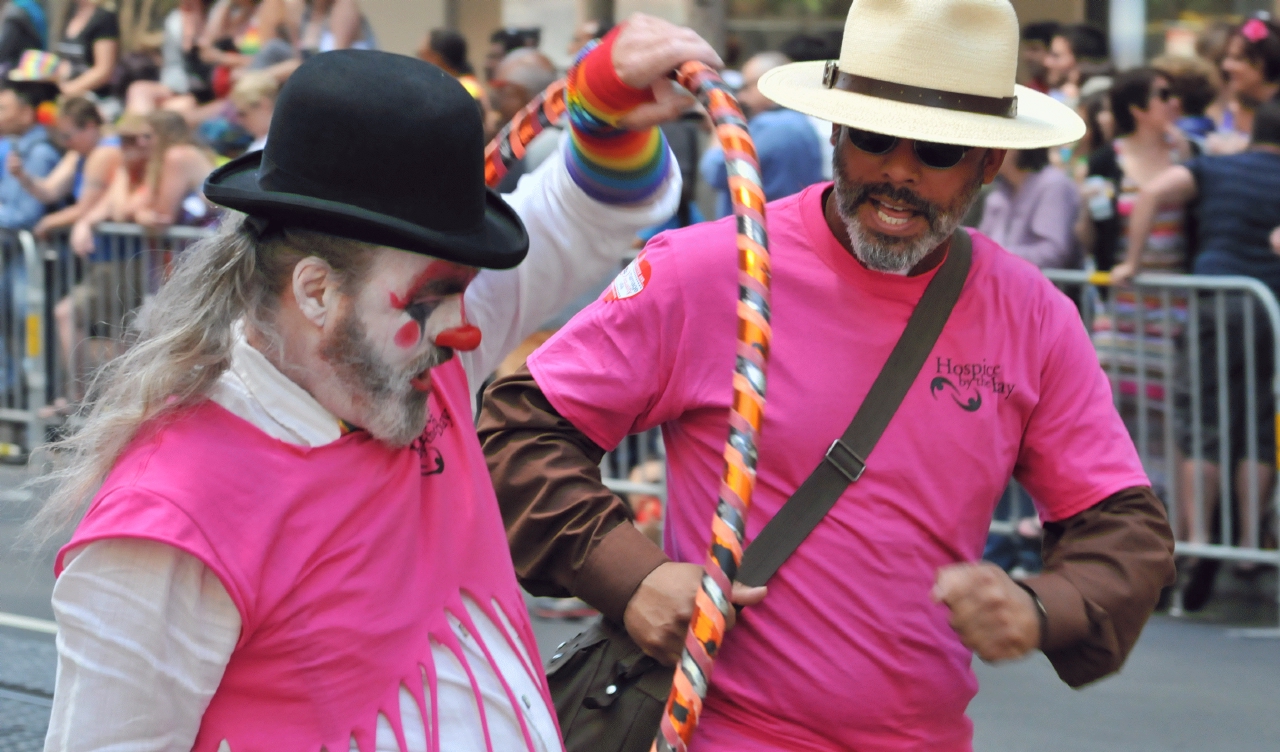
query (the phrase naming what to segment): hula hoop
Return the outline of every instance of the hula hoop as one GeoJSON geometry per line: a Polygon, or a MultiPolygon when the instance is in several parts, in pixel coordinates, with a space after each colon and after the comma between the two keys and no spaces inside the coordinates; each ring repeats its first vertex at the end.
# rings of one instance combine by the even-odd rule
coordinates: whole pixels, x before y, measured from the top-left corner
{"type": "MultiPolygon", "coordinates": [[[[724,453],[726,462],[703,575],[685,645],[653,749],[657,752],[684,752],[699,720],[714,661],[724,637],[726,620],[733,606],[728,599],[742,558],[745,523],[756,481],[757,445],[765,403],[765,371],[771,340],[770,311],[770,260],[765,220],[765,200],[755,148],[739,105],[715,71],[702,63],[689,62],[677,69],[676,82],[692,93],[709,112],[725,156],[731,200],[737,224],[739,298],[737,302],[738,336],[728,437],[724,453]]],[[[523,156],[526,145],[545,128],[558,122],[566,110],[563,80],[549,87],[514,117],[485,149],[486,183],[492,188],[502,179],[511,164],[523,156]]]]}

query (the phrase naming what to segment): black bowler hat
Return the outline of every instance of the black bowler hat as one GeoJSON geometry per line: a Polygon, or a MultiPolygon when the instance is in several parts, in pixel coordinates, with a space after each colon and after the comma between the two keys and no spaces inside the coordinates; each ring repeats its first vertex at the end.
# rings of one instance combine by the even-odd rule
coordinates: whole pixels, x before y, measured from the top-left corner
{"type": "Polygon", "coordinates": [[[206,197],[216,204],[287,225],[324,232],[349,239],[421,253],[467,265],[503,269],[519,265],[528,251],[528,236],[516,212],[484,184],[482,121],[476,103],[460,83],[437,67],[414,58],[376,51],[342,50],[317,55],[299,67],[282,88],[275,107],[265,150],[247,154],[214,171],[203,186],[206,197]]]}

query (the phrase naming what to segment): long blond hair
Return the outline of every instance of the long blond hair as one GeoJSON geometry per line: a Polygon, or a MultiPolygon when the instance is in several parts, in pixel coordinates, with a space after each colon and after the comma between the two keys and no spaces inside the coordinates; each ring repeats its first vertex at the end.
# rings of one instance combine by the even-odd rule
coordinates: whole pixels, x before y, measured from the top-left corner
{"type": "Polygon", "coordinates": [[[82,413],[84,425],[70,437],[46,448],[59,468],[42,481],[53,486],[46,502],[25,531],[36,544],[46,541],[80,516],[115,463],[145,423],[164,419],[202,401],[229,364],[235,323],[240,320],[272,342],[279,342],[273,326],[280,298],[297,262],[311,255],[325,260],[339,277],[348,293],[363,280],[372,254],[368,245],[312,231],[266,228],[259,221],[236,215],[226,218],[215,235],[182,252],[170,277],[137,320],[137,338],[126,351],[103,367],[92,381],[82,413]]]}
{"type": "Polygon", "coordinates": [[[194,146],[204,152],[212,164],[212,153],[197,140],[185,118],[176,112],[165,110],[157,110],[145,116],[153,134],[152,146],[146,169],[146,184],[153,198],[157,193],[166,154],[171,147],[182,144],[194,146]]]}

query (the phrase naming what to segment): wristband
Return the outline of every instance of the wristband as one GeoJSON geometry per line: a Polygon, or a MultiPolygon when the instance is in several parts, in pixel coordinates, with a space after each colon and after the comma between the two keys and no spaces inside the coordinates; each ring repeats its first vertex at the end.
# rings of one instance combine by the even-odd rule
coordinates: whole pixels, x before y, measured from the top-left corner
{"type": "Polygon", "coordinates": [[[612,62],[612,50],[615,39],[623,27],[619,26],[606,35],[599,45],[581,59],[581,86],[589,91],[594,104],[602,110],[602,114],[623,114],[637,106],[655,100],[652,90],[648,88],[639,89],[631,86],[620,79],[612,62]]]}

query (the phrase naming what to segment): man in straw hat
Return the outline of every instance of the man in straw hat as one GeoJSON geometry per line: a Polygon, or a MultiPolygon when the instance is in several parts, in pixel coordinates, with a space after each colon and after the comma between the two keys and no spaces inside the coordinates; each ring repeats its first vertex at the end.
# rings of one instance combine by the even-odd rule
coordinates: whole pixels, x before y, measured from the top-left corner
{"type": "Polygon", "coordinates": [[[680,110],[663,75],[685,60],[720,61],[693,32],[641,16],[585,55],[569,88],[573,138],[505,200],[484,187],[482,117],[469,93],[448,73],[414,58],[369,51],[339,51],[316,56],[300,67],[280,92],[267,146],[213,172],[204,189],[210,200],[238,211],[211,239],[185,252],[143,319],[138,342],[100,375],[98,397],[81,431],[64,445],[69,463],[43,517],[52,523],[90,507],[58,559],[53,604],[59,625],[59,675],[46,749],[263,750],[556,750],[562,748],[523,599],[515,581],[492,488],[472,424],[472,394],[505,353],[615,263],[637,230],[670,216],[681,192],[678,171],[653,123],[680,110]]]}
{"type": "MultiPolygon", "coordinates": [[[[970,658],[1005,661],[1042,649],[1065,682],[1078,687],[1119,669],[1173,572],[1172,536],[1075,309],[1036,269],[975,232],[953,235],[981,186],[995,177],[1007,150],[1046,147],[1079,139],[1085,127],[1069,108],[1015,83],[1020,28],[1008,0],[853,0],[839,61],[784,65],[762,76],[759,90],[780,105],[834,122],[835,184],[818,184],[767,207],[772,281],[772,341],[754,497],[746,526],[747,546],[817,466],[839,468],[841,496],[773,576],[762,602],[743,611],[719,653],[692,750],[968,750],[973,732],[964,711],[977,689],[970,658]],[[874,450],[856,464],[833,443],[854,416],[932,278],[954,257],[971,261],[954,309],[874,450]],[[1016,582],[994,566],[978,563],[995,505],[1012,475],[1035,497],[1046,526],[1045,573],[1016,582]]],[[[739,280],[732,219],[659,235],[610,290],[531,357],[527,369],[493,385],[478,426],[504,513],[517,573],[530,592],[578,595],[628,631],[647,653],[670,665],[680,655],[722,476],[735,355],[739,280]],[[669,466],[667,528],[661,549],[629,525],[627,508],[596,481],[598,457],[627,435],[662,425],[669,466]]]]}

